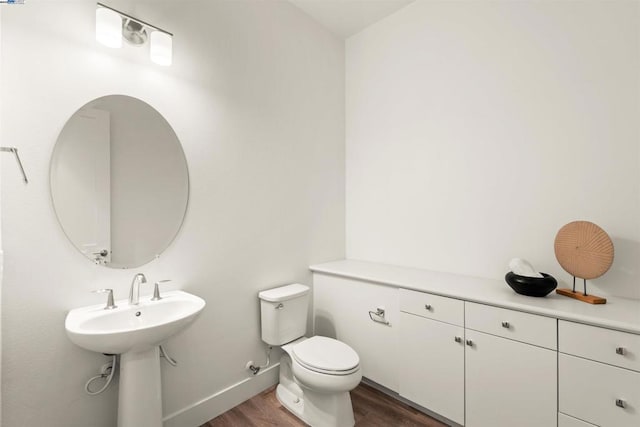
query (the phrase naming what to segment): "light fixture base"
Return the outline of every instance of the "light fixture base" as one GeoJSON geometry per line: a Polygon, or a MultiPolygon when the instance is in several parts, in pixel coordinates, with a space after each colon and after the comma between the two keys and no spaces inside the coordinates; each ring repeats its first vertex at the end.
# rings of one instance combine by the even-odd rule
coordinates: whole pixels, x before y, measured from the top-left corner
{"type": "Polygon", "coordinates": [[[130,44],[137,47],[144,45],[148,39],[148,33],[145,26],[134,20],[127,18],[123,19],[122,34],[123,38],[130,44]]]}

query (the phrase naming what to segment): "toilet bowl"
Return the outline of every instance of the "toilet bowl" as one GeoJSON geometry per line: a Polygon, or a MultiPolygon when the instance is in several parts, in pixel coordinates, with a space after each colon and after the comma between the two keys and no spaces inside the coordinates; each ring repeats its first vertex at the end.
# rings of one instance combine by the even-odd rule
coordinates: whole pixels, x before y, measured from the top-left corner
{"type": "Polygon", "coordinates": [[[362,376],[357,353],[347,345],[337,340],[319,336],[308,338],[302,338],[282,347],[284,352],[280,362],[280,382],[276,391],[278,399],[284,406],[312,427],[350,427],[355,424],[349,391],[353,389],[360,383],[362,376]]]}
{"type": "Polygon", "coordinates": [[[340,392],[352,390],[360,381],[362,376],[360,370],[358,355],[351,347],[337,340],[320,336],[314,337],[302,340],[291,346],[289,351],[293,361],[293,372],[294,376],[302,386],[314,390],[330,392],[340,392]]]}
{"type": "Polygon", "coordinates": [[[270,345],[281,345],[283,351],[280,361],[279,383],[276,389],[277,397],[284,407],[306,423],[314,427],[352,427],[355,421],[349,392],[359,384],[362,378],[359,356],[350,346],[336,339],[321,336],[305,337],[309,287],[298,284],[293,284],[261,292],[259,296],[261,303],[262,339],[270,345]]]}

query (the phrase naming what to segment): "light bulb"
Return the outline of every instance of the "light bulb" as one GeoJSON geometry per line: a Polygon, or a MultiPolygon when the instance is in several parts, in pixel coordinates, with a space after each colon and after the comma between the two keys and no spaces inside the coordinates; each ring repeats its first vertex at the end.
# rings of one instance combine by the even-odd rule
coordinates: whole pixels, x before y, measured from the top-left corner
{"type": "Polygon", "coordinates": [[[117,12],[103,7],[98,7],[96,10],[96,40],[107,47],[114,48],[120,48],[122,45],[122,18],[117,12]]]}
{"type": "Polygon", "coordinates": [[[150,57],[152,61],[160,65],[169,66],[172,64],[172,35],[159,31],[153,31],[150,36],[150,57]]]}

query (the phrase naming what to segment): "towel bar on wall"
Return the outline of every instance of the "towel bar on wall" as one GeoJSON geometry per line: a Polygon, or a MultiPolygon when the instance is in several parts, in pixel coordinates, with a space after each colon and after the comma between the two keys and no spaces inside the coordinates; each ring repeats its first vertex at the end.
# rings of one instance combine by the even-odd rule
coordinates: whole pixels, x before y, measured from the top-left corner
{"type": "Polygon", "coordinates": [[[14,147],[0,147],[0,152],[10,152],[14,153],[19,167],[23,176],[24,182],[28,184],[28,180],[21,161],[18,153],[18,149],[14,147]]]}

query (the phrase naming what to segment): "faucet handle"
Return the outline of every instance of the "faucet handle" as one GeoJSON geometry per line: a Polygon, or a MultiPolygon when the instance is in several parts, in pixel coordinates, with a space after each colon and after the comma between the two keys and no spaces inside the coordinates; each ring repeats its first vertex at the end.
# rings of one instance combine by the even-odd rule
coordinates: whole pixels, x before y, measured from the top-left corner
{"type": "Polygon", "coordinates": [[[170,282],[172,280],[168,279],[163,279],[165,280],[162,280],[155,282],[154,287],[154,291],[153,296],[151,299],[151,301],[156,301],[162,299],[162,297],[160,295],[159,289],[159,285],[162,283],[170,282]]]}
{"type": "Polygon", "coordinates": [[[108,293],[107,300],[107,304],[104,309],[107,310],[118,308],[117,307],[114,302],[113,289],[99,289],[92,292],[97,293],[108,293]]]}

